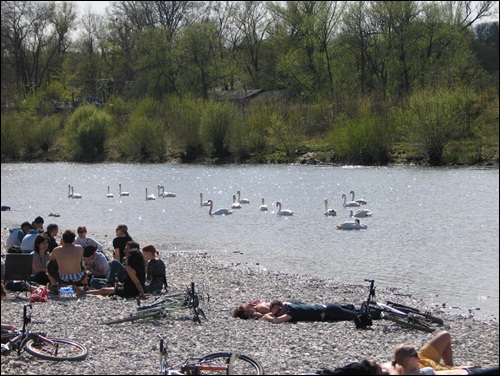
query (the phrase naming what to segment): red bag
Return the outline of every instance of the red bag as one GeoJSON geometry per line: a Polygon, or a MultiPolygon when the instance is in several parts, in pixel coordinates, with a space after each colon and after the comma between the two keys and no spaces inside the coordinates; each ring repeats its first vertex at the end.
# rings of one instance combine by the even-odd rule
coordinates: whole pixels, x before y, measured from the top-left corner
{"type": "Polygon", "coordinates": [[[36,290],[31,293],[30,298],[30,302],[47,302],[49,297],[49,294],[46,286],[38,286],[36,290]]]}

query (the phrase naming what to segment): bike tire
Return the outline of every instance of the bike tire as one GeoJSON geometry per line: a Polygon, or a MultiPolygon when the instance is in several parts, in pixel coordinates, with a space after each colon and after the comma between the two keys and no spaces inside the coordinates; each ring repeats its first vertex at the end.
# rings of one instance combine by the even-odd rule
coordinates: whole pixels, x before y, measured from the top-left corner
{"type": "Polygon", "coordinates": [[[104,324],[110,325],[111,324],[115,324],[133,321],[143,319],[150,318],[161,317],[165,314],[161,311],[155,311],[155,312],[132,314],[128,316],[119,318],[112,320],[104,322],[104,324]]]}
{"type": "Polygon", "coordinates": [[[28,353],[36,357],[47,360],[60,361],[74,361],[83,360],[88,355],[88,351],[86,347],[70,340],[61,339],[47,338],[58,344],[58,350],[57,355],[48,353],[53,347],[43,341],[35,339],[31,339],[26,342],[25,348],[28,353]]]}
{"type": "Polygon", "coordinates": [[[445,322],[440,318],[432,315],[428,313],[422,312],[418,309],[412,307],[397,303],[389,301],[387,301],[387,304],[406,313],[412,313],[416,315],[422,316],[422,317],[431,321],[434,323],[442,325],[445,322]]]}
{"type": "Polygon", "coordinates": [[[390,313],[383,312],[381,318],[385,320],[391,321],[400,325],[406,328],[419,330],[426,332],[431,333],[436,330],[425,323],[415,318],[407,317],[403,318],[390,313]]]}
{"type": "MultiPolygon", "coordinates": [[[[220,371],[222,373],[218,373],[210,371],[210,374],[217,374],[250,375],[263,375],[264,371],[262,365],[256,360],[248,356],[240,354],[236,354],[235,359],[233,365],[233,371],[232,373],[220,371]]],[[[200,362],[207,364],[209,363],[215,365],[217,364],[222,365],[228,365],[229,360],[233,353],[229,352],[219,352],[215,353],[209,354],[200,359],[200,362]]]]}

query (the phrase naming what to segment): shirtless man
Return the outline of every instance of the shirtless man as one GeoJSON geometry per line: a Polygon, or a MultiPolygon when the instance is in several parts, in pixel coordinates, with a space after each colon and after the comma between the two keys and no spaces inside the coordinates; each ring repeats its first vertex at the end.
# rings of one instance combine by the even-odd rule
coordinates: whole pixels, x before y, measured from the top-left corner
{"type": "MultiPolygon", "coordinates": [[[[58,276],[62,283],[75,284],[79,283],[83,284],[87,284],[88,282],[86,274],[82,269],[83,254],[84,250],[80,245],[73,244],[77,235],[71,230],[67,230],[62,234],[63,245],[54,248],[49,257],[49,264],[52,264],[54,259],[57,263],[58,269],[58,276]]],[[[58,284],[57,277],[54,272],[54,269],[48,265],[47,267],[49,279],[51,283],[53,291],[57,293],[54,289],[58,284]]]]}

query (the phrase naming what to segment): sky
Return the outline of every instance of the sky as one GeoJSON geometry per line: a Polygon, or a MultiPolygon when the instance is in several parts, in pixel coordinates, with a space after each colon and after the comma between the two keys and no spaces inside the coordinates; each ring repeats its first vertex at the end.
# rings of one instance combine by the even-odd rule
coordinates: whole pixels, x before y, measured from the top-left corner
{"type": "Polygon", "coordinates": [[[99,14],[104,15],[106,7],[110,4],[110,1],[75,1],[78,5],[78,10],[81,15],[86,8],[88,4],[91,8],[93,12],[99,14]]]}

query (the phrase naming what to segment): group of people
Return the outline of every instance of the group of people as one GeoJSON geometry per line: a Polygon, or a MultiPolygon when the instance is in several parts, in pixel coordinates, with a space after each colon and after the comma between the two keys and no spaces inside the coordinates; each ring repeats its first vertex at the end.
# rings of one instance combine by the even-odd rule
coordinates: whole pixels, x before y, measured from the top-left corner
{"type": "Polygon", "coordinates": [[[109,261],[103,250],[103,246],[95,240],[87,236],[87,230],[85,226],[79,226],[76,233],[72,230],[65,230],[59,243],[55,240],[59,230],[57,224],[50,224],[47,228],[47,232],[43,230],[43,220],[40,216],[31,223],[25,221],[20,228],[11,229],[7,242],[8,253],[33,253],[32,269],[33,273],[30,279],[30,285],[20,281],[4,281],[6,290],[22,291],[35,289],[37,285],[50,285],[51,294],[59,294],[59,287],[65,285],[72,285],[76,294],[103,295],[109,295],[114,294],[125,297],[139,296],[144,297],[149,294],[167,289],[166,267],[164,262],[159,258],[159,253],[151,243],[141,248],[139,244],[132,239],[125,224],[119,224],[116,229],[116,235],[113,241],[113,259],[109,261]]]}

